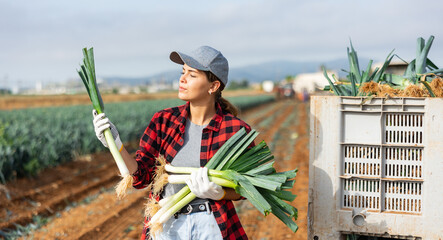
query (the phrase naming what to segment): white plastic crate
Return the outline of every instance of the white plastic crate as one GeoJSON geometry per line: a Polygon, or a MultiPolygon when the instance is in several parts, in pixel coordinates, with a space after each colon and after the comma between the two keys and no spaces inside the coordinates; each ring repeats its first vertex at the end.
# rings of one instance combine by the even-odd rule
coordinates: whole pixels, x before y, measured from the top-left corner
{"type": "Polygon", "coordinates": [[[443,121],[443,98],[396,98],[390,99],[378,98],[368,99],[357,97],[312,96],[311,101],[310,178],[309,188],[308,239],[343,239],[344,235],[353,233],[363,235],[402,239],[443,239],[443,207],[440,203],[443,199],[443,191],[440,185],[443,181],[443,133],[441,125],[443,121]]]}

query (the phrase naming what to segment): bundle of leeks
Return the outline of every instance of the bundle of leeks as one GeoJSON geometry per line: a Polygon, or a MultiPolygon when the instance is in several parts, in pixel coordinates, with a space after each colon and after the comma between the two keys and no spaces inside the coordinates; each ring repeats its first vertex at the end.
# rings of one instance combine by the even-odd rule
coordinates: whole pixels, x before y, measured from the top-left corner
{"type": "MultiPolygon", "coordinates": [[[[283,172],[277,172],[273,166],[274,162],[273,157],[268,147],[264,141],[253,147],[248,148],[259,133],[252,129],[249,133],[243,128],[230,138],[224,144],[209,161],[206,165],[208,169],[209,180],[224,187],[232,188],[239,194],[251,202],[262,214],[266,216],[271,213],[276,216],[294,232],[299,228],[294,221],[297,219],[297,209],[285,201],[291,202],[297,197],[290,192],[294,184],[297,169],[283,172]]],[[[188,186],[183,187],[178,193],[157,202],[156,198],[166,183],[179,184],[183,184],[193,171],[198,168],[176,167],[170,165],[159,155],[158,160],[160,164],[156,170],[153,189],[153,198],[151,198],[146,206],[146,214],[150,219],[149,226],[153,235],[161,231],[163,224],[173,215],[196,197],[190,190],[188,186]]]]}

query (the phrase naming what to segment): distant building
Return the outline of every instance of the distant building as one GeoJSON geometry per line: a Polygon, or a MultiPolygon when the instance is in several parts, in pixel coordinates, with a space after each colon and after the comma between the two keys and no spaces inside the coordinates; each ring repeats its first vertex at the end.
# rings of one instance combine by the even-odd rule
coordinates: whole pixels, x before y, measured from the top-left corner
{"type": "Polygon", "coordinates": [[[273,92],[274,88],[274,82],[272,81],[267,80],[269,81],[265,81],[262,83],[262,87],[263,91],[271,93],[269,92],[273,92]]]}
{"type": "MultiPolygon", "coordinates": [[[[305,93],[303,92],[309,93],[309,94],[322,89],[327,85],[329,85],[329,83],[322,72],[316,72],[314,73],[305,73],[299,74],[294,78],[292,87],[296,93],[305,93]]],[[[332,81],[332,75],[334,75],[338,78],[338,74],[334,71],[327,71],[327,74],[332,81]]]]}
{"type": "MultiPolygon", "coordinates": [[[[389,74],[393,74],[402,76],[405,72],[407,68],[408,64],[400,60],[392,60],[384,72],[385,73],[389,74]]],[[[383,66],[384,62],[380,62],[373,64],[371,69],[372,73],[377,67],[380,68],[383,66]]]]}
{"type": "Polygon", "coordinates": [[[178,90],[179,86],[177,85],[179,84],[178,81],[174,82],[158,81],[154,81],[147,86],[148,88],[148,93],[155,93],[165,91],[178,90]]]}

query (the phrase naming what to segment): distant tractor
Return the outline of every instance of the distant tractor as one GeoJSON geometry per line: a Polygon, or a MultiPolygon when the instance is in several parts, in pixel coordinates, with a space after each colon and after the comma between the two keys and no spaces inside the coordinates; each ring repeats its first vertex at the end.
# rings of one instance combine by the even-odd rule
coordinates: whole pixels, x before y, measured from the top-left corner
{"type": "Polygon", "coordinates": [[[294,98],[295,94],[295,93],[292,87],[292,83],[286,83],[284,84],[279,86],[278,88],[277,95],[278,99],[293,98],[294,98]]]}

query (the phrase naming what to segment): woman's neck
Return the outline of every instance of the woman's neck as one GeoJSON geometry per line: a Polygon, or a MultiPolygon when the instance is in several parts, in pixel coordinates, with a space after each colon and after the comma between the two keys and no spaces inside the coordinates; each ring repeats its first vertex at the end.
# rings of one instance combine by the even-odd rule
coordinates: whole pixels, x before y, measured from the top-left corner
{"type": "Polygon", "coordinates": [[[216,112],[215,107],[215,103],[214,101],[210,101],[208,102],[203,104],[190,102],[190,113],[189,118],[192,123],[199,125],[208,125],[211,120],[216,112]]]}

